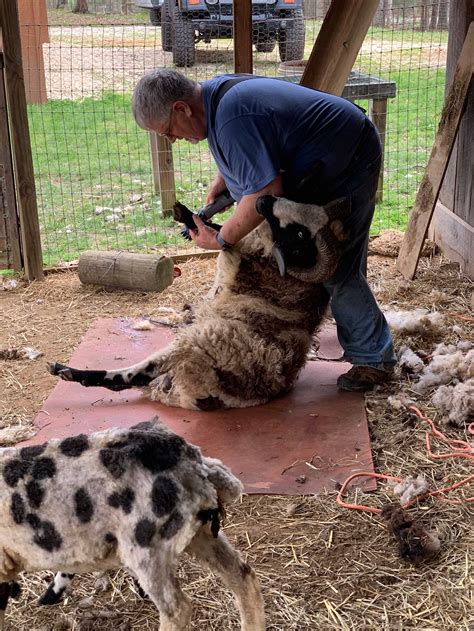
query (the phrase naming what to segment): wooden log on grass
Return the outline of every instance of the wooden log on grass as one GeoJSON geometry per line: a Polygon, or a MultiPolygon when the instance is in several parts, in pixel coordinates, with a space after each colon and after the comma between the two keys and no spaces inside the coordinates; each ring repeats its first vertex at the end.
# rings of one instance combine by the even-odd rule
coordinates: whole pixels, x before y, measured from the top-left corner
{"type": "Polygon", "coordinates": [[[100,285],[106,287],[153,292],[162,291],[172,283],[174,276],[174,267],[172,259],[163,255],[155,254],[140,254],[117,251],[86,251],[81,254],[78,265],[78,273],[80,281],[85,284],[100,285]]]}

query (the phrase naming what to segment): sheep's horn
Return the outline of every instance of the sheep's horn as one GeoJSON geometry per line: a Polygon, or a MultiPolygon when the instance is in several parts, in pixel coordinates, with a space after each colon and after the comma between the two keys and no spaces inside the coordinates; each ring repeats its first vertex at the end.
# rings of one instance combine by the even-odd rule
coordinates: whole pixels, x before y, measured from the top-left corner
{"type": "Polygon", "coordinates": [[[315,238],[315,242],[318,253],[318,257],[316,265],[310,269],[304,269],[292,267],[287,269],[287,273],[303,281],[316,284],[329,279],[335,273],[341,252],[341,242],[345,237],[343,232],[342,221],[350,215],[351,209],[351,199],[343,197],[332,201],[323,207],[328,219],[328,224],[318,231],[315,238]]]}
{"type": "Polygon", "coordinates": [[[272,253],[274,258],[277,263],[279,270],[281,276],[284,277],[287,271],[287,268],[284,255],[282,250],[275,242],[272,247],[272,253]]]}
{"type": "Polygon", "coordinates": [[[342,221],[346,220],[349,216],[351,212],[351,199],[347,197],[342,197],[334,200],[323,206],[328,218],[329,223],[334,220],[338,220],[342,221]]]}
{"type": "Polygon", "coordinates": [[[305,282],[316,284],[328,280],[336,270],[340,254],[341,248],[340,242],[329,227],[327,225],[317,233],[315,241],[318,252],[318,259],[316,264],[313,268],[305,269],[292,267],[287,269],[288,274],[305,282]]]}

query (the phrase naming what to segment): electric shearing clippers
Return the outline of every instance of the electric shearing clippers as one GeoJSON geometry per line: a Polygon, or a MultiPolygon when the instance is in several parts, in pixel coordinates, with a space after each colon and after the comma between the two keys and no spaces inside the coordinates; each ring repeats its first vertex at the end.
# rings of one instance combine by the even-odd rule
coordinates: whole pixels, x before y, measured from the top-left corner
{"type": "Polygon", "coordinates": [[[213,216],[235,202],[227,189],[223,193],[216,197],[215,201],[201,208],[195,212],[190,211],[188,208],[179,202],[176,202],[173,207],[173,218],[177,221],[185,224],[181,230],[181,234],[185,239],[190,240],[189,230],[196,230],[196,225],[192,216],[196,215],[204,222],[215,230],[219,231],[221,226],[210,221],[213,216]]]}

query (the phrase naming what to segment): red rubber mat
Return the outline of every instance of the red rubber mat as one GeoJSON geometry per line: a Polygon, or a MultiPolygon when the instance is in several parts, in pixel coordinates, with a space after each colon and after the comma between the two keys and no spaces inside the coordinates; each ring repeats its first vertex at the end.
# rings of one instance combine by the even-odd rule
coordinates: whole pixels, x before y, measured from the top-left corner
{"type": "MultiPolygon", "coordinates": [[[[50,438],[91,432],[114,426],[130,426],[158,415],[163,423],[192,443],[200,446],[204,454],[222,459],[243,482],[247,493],[274,494],[310,494],[333,490],[355,471],[373,471],[363,395],[338,391],[335,384],[338,375],[348,369],[348,364],[334,361],[308,361],[291,394],[259,407],[210,412],[192,411],[168,407],[148,400],[137,390],[114,392],[101,388],[84,388],[78,384],[59,380],[35,419],[39,432],[28,444],[38,443],[50,438]]],[[[79,368],[113,368],[124,367],[165,346],[173,337],[172,330],[160,327],[147,331],[137,331],[130,327],[131,322],[124,319],[100,319],[93,324],[70,359],[65,357],[53,358],[79,368]]],[[[321,331],[319,355],[336,359],[341,353],[333,325],[321,331]]],[[[374,480],[360,480],[363,490],[375,489],[374,480]]]]}

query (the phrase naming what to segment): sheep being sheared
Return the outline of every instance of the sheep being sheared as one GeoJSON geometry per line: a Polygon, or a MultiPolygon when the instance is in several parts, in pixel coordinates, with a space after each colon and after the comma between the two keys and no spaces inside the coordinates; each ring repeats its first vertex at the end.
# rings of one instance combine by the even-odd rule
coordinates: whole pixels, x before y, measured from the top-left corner
{"type": "Polygon", "coordinates": [[[293,385],[306,360],[313,335],[323,320],[329,301],[329,295],[322,283],[334,273],[341,253],[342,221],[348,215],[350,206],[348,200],[338,200],[324,207],[297,203],[281,198],[262,196],[257,202],[257,210],[267,219],[233,248],[219,253],[216,280],[219,288],[213,297],[196,308],[192,323],[178,332],[176,339],[165,348],[135,365],[120,370],[80,370],[57,363],[50,364],[49,371],[67,381],[76,381],[85,386],[102,386],[115,391],[140,386],[150,398],[172,406],[204,410],[245,407],[262,404],[287,392],[293,385]],[[281,276],[282,267],[288,272],[281,276]]]}
{"type": "Polygon", "coordinates": [[[110,429],[87,436],[83,434],[34,446],[0,449],[0,466],[3,475],[0,484],[0,630],[8,598],[19,593],[15,581],[19,573],[43,570],[60,570],[64,573],[88,572],[123,567],[133,575],[160,611],[160,631],[177,631],[188,627],[191,606],[175,580],[176,567],[181,554],[186,551],[218,573],[237,598],[241,619],[241,628],[246,631],[264,631],[263,603],[255,573],[229,544],[219,528],[224,505],[239,498],[242,488],[241,483],[220,461],[202,456],[201,451],[154,420],[126,429],[110,429]]]}

